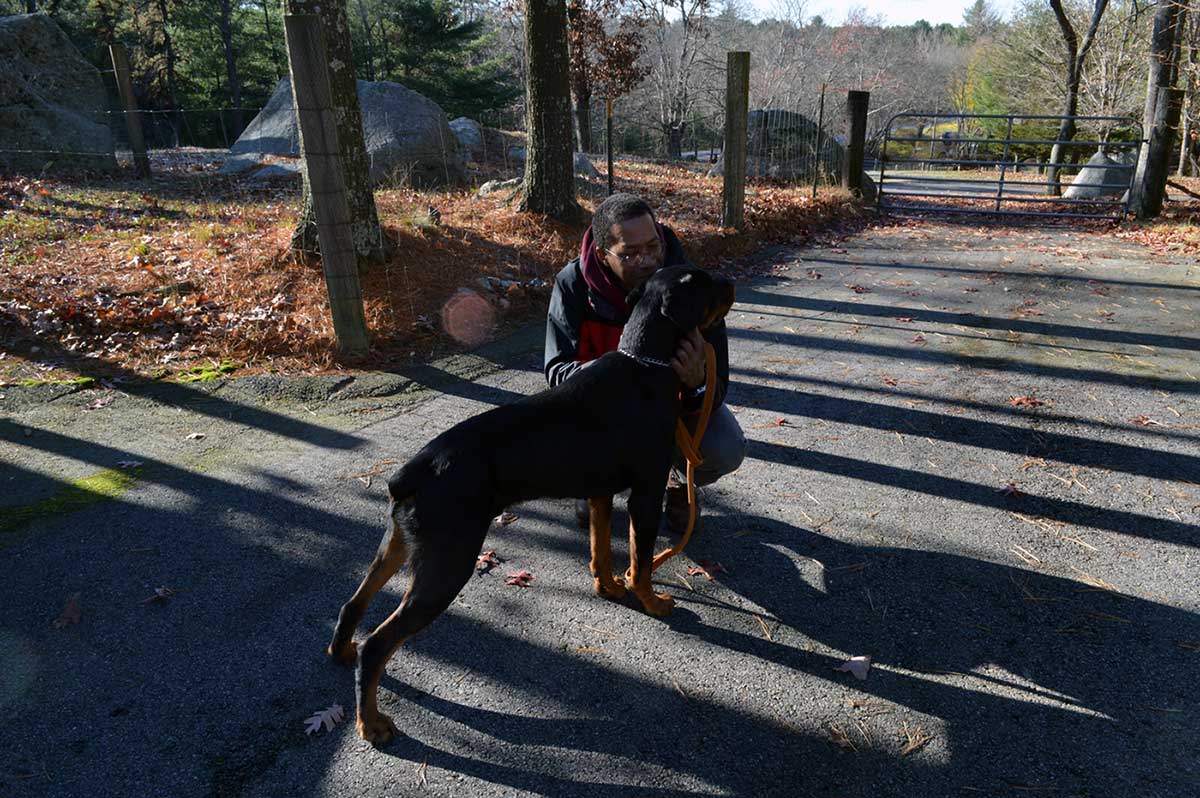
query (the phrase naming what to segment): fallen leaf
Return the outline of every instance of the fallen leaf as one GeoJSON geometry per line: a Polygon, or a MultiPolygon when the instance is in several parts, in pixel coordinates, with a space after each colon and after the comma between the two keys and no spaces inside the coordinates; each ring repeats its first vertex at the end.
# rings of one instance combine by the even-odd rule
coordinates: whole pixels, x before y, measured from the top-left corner
{"type": "Polygon", "coordinates": [[[326,731],[330,731],[344,720],[344,710],[340,704],[335,704],[314,714],[305,720],[305,735],[310,735],[320,730],[323,725],[326,731]]]}
{"type": "Polygon", "coordinates": [[[66,626],[78,624],[81,619],[81,611],[78,601],[81,594],[77,592],[72,594],[68,597],[60,614],[52,623],[53,628],[58,629],[66,628],[66,626]]]}
{"type": "Polygon", "coordinates": [[[1002,494],[1008,497],[1016,498],[1026,495],[1018,489],[1017,484],[1009,481],[1006,485],[999,489],[1002,494]]]}
{"type": "Polygon", "coordinates": [[[1140,415],[1130,419],[1131,422],[1139,426],[1161,425],[1161,423],[1144,415],[1140,415]]]}
{"type": "Polygon", "coordinates": [[[870,288],[860,285],[847,285],[851,290],[858,294],[868,293],[872,292],[870,288]]]}
{"type": "Polygon", "coordinates": [[[526,570],[522,570],[514,573],[507,574],[505,580],[505,585],[515,586],[523,588],[529,587],[535,578],[531,573],[526,570]]]}
{"type": "Polygon", "coordinates": [[[160,587],[155,589],[154,594],[141,602],[147,604],[158,602],[165,602],[175,595],[178,591],[169,587],[160,587]]]}
{"type": "Polygon", "coordinates": [[[865,655],[861,656],[853,656],[849,660],[834,668],[835,671],[850,673],[857,679],[861,681],[866,679],[871,665],[871,659],[870,655],[865,655]]]}
{"type": "Polygon", "coordinates": [[[207,437],[205,433],[198,432],[194,432],[186,436],[186,440],[201,440],[207,437]]]}
{"type": "Polygon", "coordinates": [[[504,526],[511,524],[518,519],[517,515],[508,511],[504,511],[493,519],[493,523],[494,523],[504,526]]]}
{"type": "Polygon", "coordinates": [[[912,323],[915,319],[912,317],[896,317],[895,320],[901,323],[912,323]]]}
{"type": "Polygon", "coordinates": [[[703,575],[709,581],[714,581],[713,573],[723,573],[727,572],[723,565],[719,563],[710,563],[707,561],[701,561],[699,565],[693,566],[688,568],[687,573],[688,576],[703,575]]]}
{"type": "Polygon", "coordinates": [[[910,340],[910,343],[921,345],[925,345],[926,341],[923,335],[918,334],[910,340]]]}
{"type": "Polygon", "coordinates": [[[823,274],[811,269],[806,272],[810,278],[817,279],[822,279],[823,274]]]}
{"type": "Polygon", "coordinates": [[[105,407],[112,403],[115,399],[115,395],[109,395],[95,399],[84,407],[85,412],[90,411],[97,410],[105,407]]]}
{"type": "Polygon", "coordinates": [[[883,380],[884,383],[889,386],[894,387],[898,386],[898,382],[895,378],[889,377],[884,377],[883,380]]]}
{"type": "Polygon", "coordinates": [[[1023,395],[1014,397],[1008,402],[1009,406],[1034,408],[1044,405],[1044,402],[1031,395],[1023,395]]]}
{"type": "Polygon", "coordinates": [[[502,562],[494,550],[489,550],[482,553],[477,557],[476,570],[485,573],[490,571],[492,567],[496,566],[502,562]]]}
{"type": "Polygon", "coordinates": [[[118,467],[125,469],[131,469],[140,467],[143,465],[143,461],[132,460],[122,460],[118,462],[118,467]]]}
{"type": "Polygon", "coordinates": [[[789,423],[786,418],[782,417],[776,419],[771,423],[775,426],[780,427],[790,424],[789,423]]]}

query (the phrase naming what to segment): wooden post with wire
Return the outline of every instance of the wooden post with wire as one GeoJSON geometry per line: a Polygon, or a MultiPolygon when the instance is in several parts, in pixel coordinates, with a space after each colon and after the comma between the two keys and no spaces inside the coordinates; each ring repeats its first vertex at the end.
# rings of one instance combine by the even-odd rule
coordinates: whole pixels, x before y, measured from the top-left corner
{"type": "Polygon", "coordinates": [[[746,172],[748,104],[749,93],[750,53],[745,51],[732,51],[727,53],[727,79],[725,121],[724,178],[722,200],[722,226],[741,230],[744,226],[744,207],[746,172]]]}
{"type": "Polygon", "coordinates": [[[140,179],[148,179],[152,176],[138,108],[131,81],[129,60],[125,46],[120,43],[112,43],[109,47],[118,89],[123,109],[126,128],[133,156],[134,167],[140,179]]]}
{"type": "Polygon", "coordinates": [[[341,353],[352,356],[366,355],[368,347],[368,337],[351,226],[350,214],[333,109],[322,29],[318,15],[289,15],[283,17],[294,103],[298,118],[303,167],[309,180],[318,231],[322,264],[328,292],[337,346],[341,353]]]}
{"type": "Polygon", "coordinates": [[[613,142],[613,101],[611,97],[606,97],[606,142],[607,164],[607,190],[609,197],[614,193],[614,165],[613,142]]]}

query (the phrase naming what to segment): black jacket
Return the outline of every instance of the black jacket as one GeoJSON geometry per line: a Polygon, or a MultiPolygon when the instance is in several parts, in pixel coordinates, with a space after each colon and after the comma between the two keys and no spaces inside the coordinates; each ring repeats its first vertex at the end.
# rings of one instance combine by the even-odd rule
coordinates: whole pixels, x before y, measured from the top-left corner
{"type": "MultiPolygon", "coordinates": [[[[544,373],[550,387],[559,385],[596,358],[615,350],[628,316],[586,282],[580,260],[577,256],[556,275],[548,312],[544,354],[544,373]]],[[[725,325],[723,320],[704,333],[704,338],[713,345],[717,363],[717,382],[714,408],[723,402],[728,386],[728,345],[725,325]]],[[[665,247],[664,266],[690,265],[677,236],[670,228],[662,226],[665,247]]],[[[683,410],[692,413],[700,408],[703,398],[703,390],[687,395],[685,390],[683,410]]]]}

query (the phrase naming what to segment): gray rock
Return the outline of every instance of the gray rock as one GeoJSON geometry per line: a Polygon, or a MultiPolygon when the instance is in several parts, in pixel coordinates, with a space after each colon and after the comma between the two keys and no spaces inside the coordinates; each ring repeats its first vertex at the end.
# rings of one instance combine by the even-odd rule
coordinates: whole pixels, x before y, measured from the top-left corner
{"type": "MultiPolygon", "coordinates": [[[[448,124],[444,112],[429,99],[396,83],[358,81],[357,86],[363,117],[363,133],[370,164],[371,182],[376,185],[389,180],[400,180],[421,186],[462,182],[466,178],[457,139],[448,124]]],[[[267,104],[230,149],[231,157],[222,168],[222,174],[236,174],[247,169],[246,163],[259,164],[269,155],[299,156],[299,137],[289,78],[284,78],[267,104]]]]}
{"type": "Polygon", "coordinates": [[[277,160],[259,168],[250,175],[248,179],[250,183],[263,183],[275,180],[300,180],[302,173],[302,165],[298,158],[291,160],[277,160]]]}
{"type": "Polygon", "coordinates": [[[519,188],[522,182],[522,178],[518,177],[506,180],[494,180],[486,182],[480,186],[475,195],[478,198],[486,197],[492,194],[503,191],[510,192],[519,188]]]}
{"type": "Polygon", "coordinates": [[[483,127],[476,121],[463,116],[449,122],[449,126],[456,138],[461,152],[464,158],[477,161],[481,160],[485,153],[485,143],[483,127]]]}
{"type": "Polygon", "coordinates": [[[1119,197],[1127,190],[1133,174],[1133,166],[1124,162],[1128,156],[1123,153],[1116,158],[1110,157],[1103,151],[1098,151],[1086,163],[1063,194],[1064,198],[1075,199],[1087,199],[1113,197],[1119,197]]]}
{"type": "MultiPolygon", "coordinates": [[[[778,109],[761,109],[749,112],[747,119],[747,177],[776,179],[791,182],[809,181],[819,173],[821,177],[836,182],[840,178],[845,149],[827,132],[820,137],[820,152],[817,151],[818,125],[799,113],[778,109]]],[[[716,164],[709,172],[709,176],[721,176],[724,172],[725,155],[723,151],[716,164]]]]}
{"type": "MultiPolygon", "coordinates": [[[[600,173],[583,152],[574,152],[574,172],[577,177],[598,177],[600,173]]],[[[513,164],[519,166],[523,165],[526,159],[526,148],[522,146],[513,146],[508,149],[508,158],[513,164]]]]}
{"type": "Polygon", "coordinates": [[[82,56],[55,22],[46,13],[0,17],[0,62],[4,67],[0,90],[0,169],[15,171],[41,171],[45,169],[84,169],[110,171],[116,170],[113,136],[109,127],[108,102],[100,73],[82,56]]]}

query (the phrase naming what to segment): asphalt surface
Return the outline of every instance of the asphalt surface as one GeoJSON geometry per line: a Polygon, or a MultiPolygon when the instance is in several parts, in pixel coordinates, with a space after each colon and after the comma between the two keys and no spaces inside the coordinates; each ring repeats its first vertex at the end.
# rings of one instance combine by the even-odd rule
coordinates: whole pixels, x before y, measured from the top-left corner
{"type": "MultiPolygon", "coordinates": [[[[518,519],[489,536],[504,564],[474,579],[448,612],[392,659],[380,699],[406,736],[377,751],[353,733],[353,675],[323,658],[337,611],[356,586],[383,530],[385,475],[443,428],[541,387],[539,331],[400,376],[238,379],[201,388],[123,384],[116,390],[0,389],[0,514],[59,507],[0,535],[0,789],[2,796],[800,796],[1200,796],[1200,560],[1200,271],[1193,261],[1083,231],[910,222],[804,250],[767,251],[775,276],[743,284],[729,320],[733,379],[729,402],[750,439],[744,467],[704,493],[705,528],[657,580],[678,602],[666,621],[591,595],[585,533],[574,528],[568,501],[539,501],[512,508],[518,519]],[[70,482],[108,469],[126,472],[136,483],[70,513],[57,503],[70,482]],[[349,722],[306,736],[305,718],[338,702],[349,722]],[[864,654],[874,661],[865,681],[834,668],[864,654]],[[526,568],[537,577],[530,588],[506,587],[503,574],[526,568]],[[73,593],[82,612],[77,624],[53,625],[73,593]],[[707,561],[713,580],[687,569],[707,561]]],[[[393,610],[405,586],[403,573],[375,600],[367,626],[393,610]]]]}

